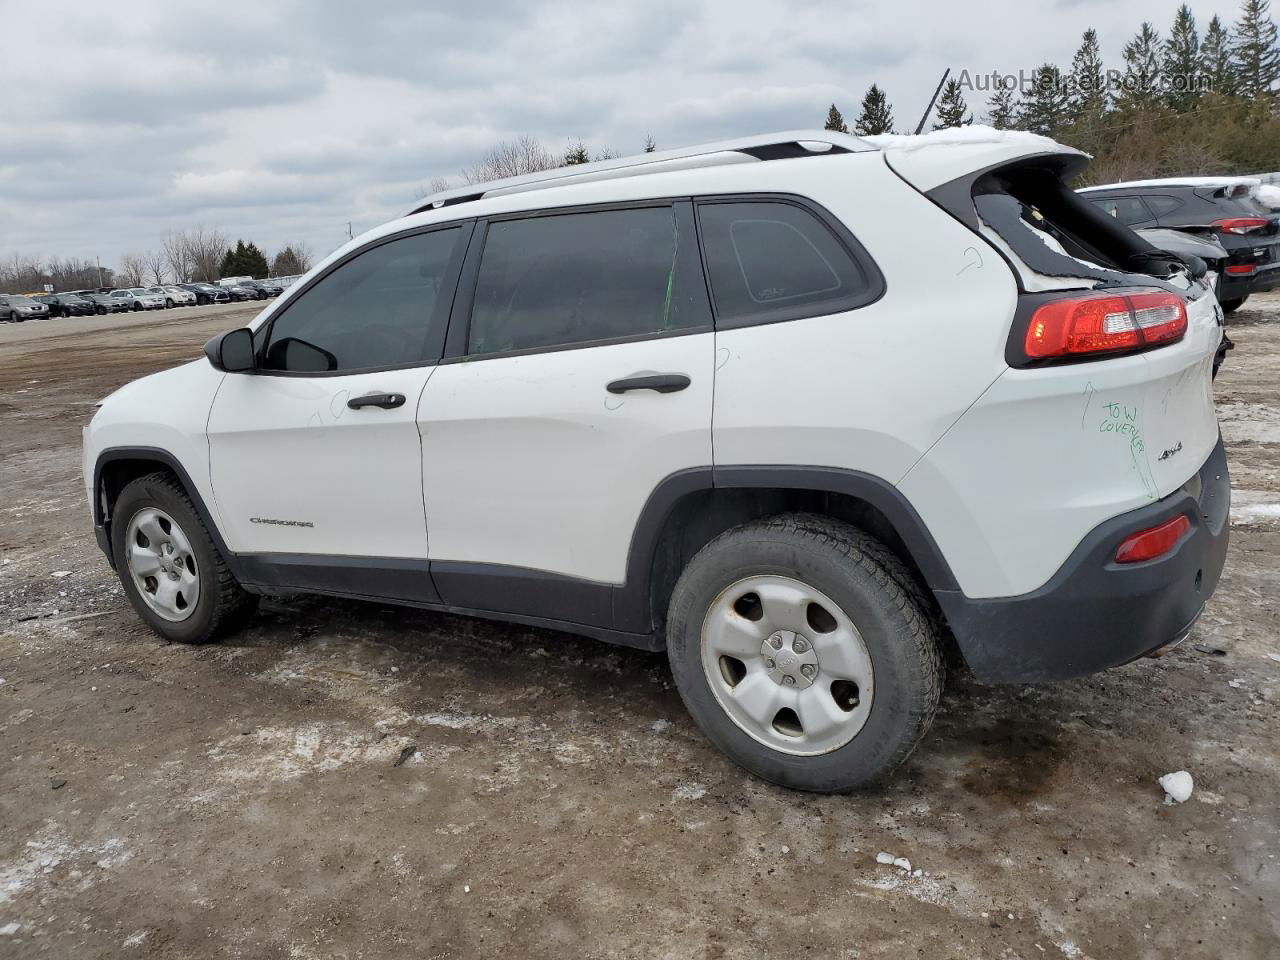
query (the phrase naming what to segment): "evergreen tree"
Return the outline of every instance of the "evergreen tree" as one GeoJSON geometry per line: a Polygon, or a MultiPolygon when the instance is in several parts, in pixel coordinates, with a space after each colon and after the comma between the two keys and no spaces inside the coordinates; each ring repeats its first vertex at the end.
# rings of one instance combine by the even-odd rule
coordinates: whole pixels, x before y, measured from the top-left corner
{"type": "Polygon", "coordinates": [[[934,130],[959,127],[971,124],[973,119],[971,114],[967,116],[967,105],[963,97],[961,87],[958,81],[954,79],[949,79],[944,86],[942,94],[937,107],[938,122],[933,125],[934,130]]]}
{"type": "Polygon", "coordinates": [[[263,252],[253,242],[246,244],[242,265],[243,272],[256,279],[262,279],[267,277],[269,273],[269,264],[263,252]]]}
{"type": "Polygon", "coordinates": [[[1244,0],[1241,16],[1235,27],[1235,38],[1231,47],[1237,93],[1251,100],[1270,100],[1274,95],[1273,87],[1280,75],[1280,52],[1276,50],[1277,29],[1269,14],[1269,0],[1244,0]]]}
{"type": "Polygon", "coordinates": [[[584,164],[590,162],[590,157],[586,147],[580,140],[577,144],[568,148],[564,156],[563,163],[564,166],[584,164]]]}
{"type": "Polygon", "coordinates": [[[989,98],[987,120],[988,124],[996,129],[1012,129],[1016,126],[1017,114],[1017,109],[1014,98],[1013,87],[1001,85],[989,98]]]}
{"type": "Polygon", "coordinates": [[[873,82],[861,101],[861,112],[855,124],[855,132],[859,135],[865,136],[892,133],[894,121],[891,108],[883,91],[873,82]]]}
{"type": "Polygon", "coordinates": [[[291,276],[303,273],[307,268],[303,262],[303,257],[291,245],[285,245],[276,255],[272,262],[271,276],[291,276]]]}
{"type": "Polygon", "coordinates": [[[1018,113],[1018,128],[1042,135],[1050,135],[1066,122],[1069,116],[1069,94],[1060,70],[1056,65],[1045,63],[1037,69],[1032,91],[1022,99],[1018,113]]]}
{"type": "Polygon", "coordinates": [[[1096,30],[1089,28],[1083,32],[1081,43],[1073,57],[1071,72],[1072,91],[1069,104],[1072,115],[1078,119],[1098,117],[1105,111],[1108,97],[1105,84],[1105,77],[1096,30]]]}
{"type": "Polygon", "coordinates": [[[1165,101],[1174,109],[1181,112],[1191,109],[1199,99],[1200,53],[1200,44],[1194,16],[1189,6],[1184,2],[1177,11],[1169,37],[1162,50],[1161,69],[1165,82],[1165,101]]]}
{"type": "Polygon", "coordinates": [[[1117,97],[1118,105],[1124,108],[1139,109],[1150,107],[1158,100],[1157,86],[1160,74],[1160,40],[1158,32],[1147,22],[1143,22],[1137,35],[1123,49],[1125,65],[1122,90],[1117,97]]]}
{"type": "Polygon", "coordinates": [[[824,127],[825,130],[848,134],[849,130],[845,122],[841,113],[833,102],[832,102],[824,127]]]}
{"type": "Polygon", "coordinates": [[[1200,49],[1200,71],[1208,89],[1222,95],[1233,95],[1235,91],[1235,82],[1231,59],[1231,44],[1229,32],[1223,25],[1219,17],[1215,15],[1210,22],[1200,49]]]}

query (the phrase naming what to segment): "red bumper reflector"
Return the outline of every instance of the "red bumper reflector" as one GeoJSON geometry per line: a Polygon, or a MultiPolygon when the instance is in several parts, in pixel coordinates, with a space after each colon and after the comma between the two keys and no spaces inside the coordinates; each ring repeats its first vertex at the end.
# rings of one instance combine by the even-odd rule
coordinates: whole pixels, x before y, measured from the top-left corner
{"type": "Polygon", "coordinates": [[[1233,275],[1248,275],[1254,273],[1257,268],[1256,264],[1229,264],[1225,266],[1225,273],[1233,275]]]}
{"type": "Polygon", "coordinates": [[[1129,535],[1118,547],[1115,559],[1117,563],[1136,563],[1155,559],[1169,552],[1192,527],[1186,514],[1181,514],[1157,526],[1129,535]]]}

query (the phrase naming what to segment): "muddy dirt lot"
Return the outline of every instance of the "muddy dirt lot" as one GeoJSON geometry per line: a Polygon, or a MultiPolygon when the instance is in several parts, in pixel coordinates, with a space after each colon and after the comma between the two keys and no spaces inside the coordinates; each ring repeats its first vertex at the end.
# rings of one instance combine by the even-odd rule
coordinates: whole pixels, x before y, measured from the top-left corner
{"type": "Polygon", "coordinates": [[[548,632],[382,606],[309,599],[266,602],[248,628],[213,648],[169,646],[139,624],[94,542],[80,477],[80,432],[97,399],[128,380],[194,356],[206,338],[253,315],[237,306],[0,328],[0,957],[601,957],[1260,958],[1280,955],[1280,296],[1251,301],[1230,327],[1237,344],[1216,386],[1237,494],[1225,579],[1190,641],[1164,658],[1054,687],[985,687],[953,678],[935,729],[890,787],[874,796],[816,797],[785,792],[749,778],[706,744],[683,711],[662,658],[548,632]],[[1193,772],[1197,790],[1185,805],[1165,805],[1156,777],[1181,768],[1193,772]],[[881,851],[911,860],[911,872],[875,860],[881,851]]]}

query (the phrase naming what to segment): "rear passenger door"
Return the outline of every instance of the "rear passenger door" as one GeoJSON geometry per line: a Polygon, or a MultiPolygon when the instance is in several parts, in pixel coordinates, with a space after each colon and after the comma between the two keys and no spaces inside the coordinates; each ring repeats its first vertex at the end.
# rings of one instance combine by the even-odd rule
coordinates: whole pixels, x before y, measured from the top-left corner
{"type": "Polygon", "coordinates": [[[520,214],[478,223],[451,320],[445,358],[427,385],[417,412],[423,444],[423,479],[433,580],[446,604],[606,625],[611,621],[611,585],[623,583],[632,534],[647,498],[664,479],[685,469],[710,467],[714,337],[689,201],[664,202],[520,214]]]}
{"type": "Polygon", "coordinates": [[[1156,225],[1156,219],[1144,202],[1141,196],[1121,196],[1097,199],[1092,199],[1093,203],[1105,213],[1132,228],[1152,227],[1156,225]]]}

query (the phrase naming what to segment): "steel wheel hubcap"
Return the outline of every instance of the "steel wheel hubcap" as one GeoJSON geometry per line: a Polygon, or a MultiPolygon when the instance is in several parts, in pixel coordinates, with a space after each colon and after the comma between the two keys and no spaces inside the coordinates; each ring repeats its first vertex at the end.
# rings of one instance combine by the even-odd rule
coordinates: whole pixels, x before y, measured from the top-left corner
{"type": "Polygon", "coordinates": [[[871,708],[874,674],[870,654],[856,625],[829,597],[811,585],[786,576],[762,575],[741,579],[723,590],[708,610],[702,629],[702,660],[705,676],[719,704],[738,727],[769,748],[793,755],[818,755],[838,749],[854,738],[865,724],[871,708]]]}
{"type": "Polygon", "coordinates": [[[139,594],[150,609],[166,620],[178,622],[189,618],[198,604],[200,590],[199,575],[193,550],[184,532],[168,514],[154,507],[148,507],[136,512],[127,525],[125,541],[126,565],[139,594]]]}

